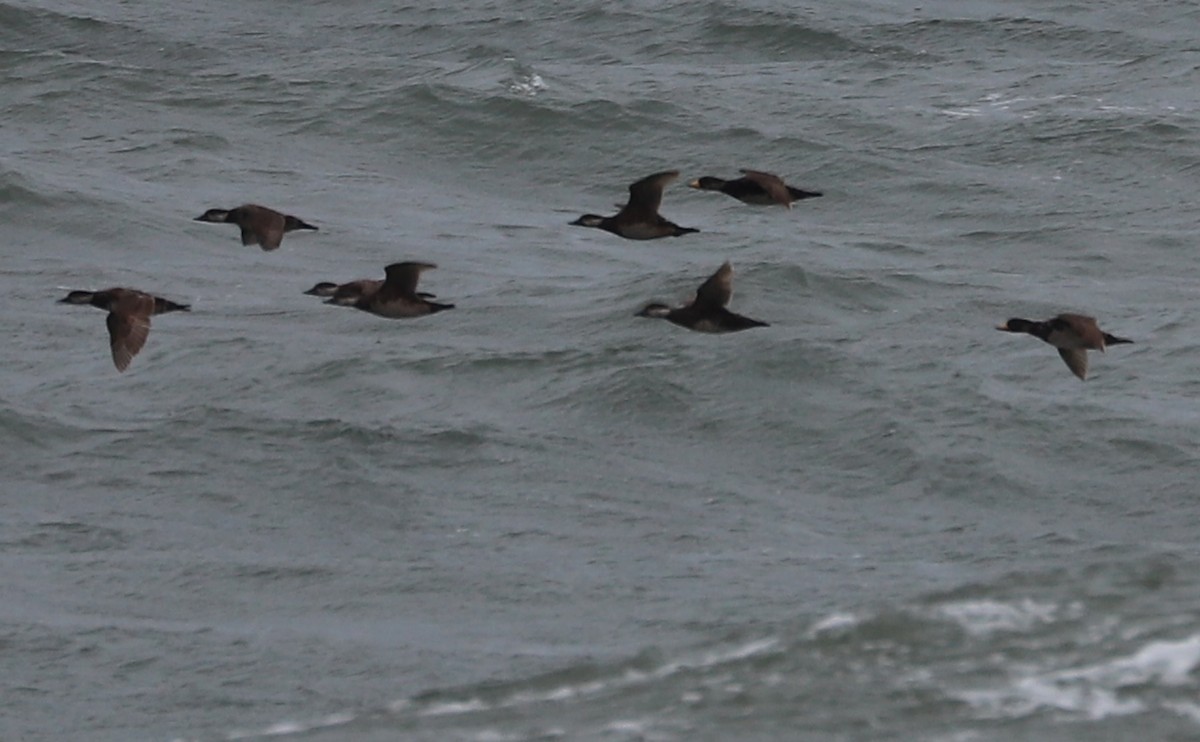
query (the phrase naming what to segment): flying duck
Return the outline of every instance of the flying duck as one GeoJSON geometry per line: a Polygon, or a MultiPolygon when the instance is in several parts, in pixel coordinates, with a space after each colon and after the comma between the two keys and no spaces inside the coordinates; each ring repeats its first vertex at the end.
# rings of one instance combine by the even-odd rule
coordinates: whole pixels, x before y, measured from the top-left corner
{"type": "Polygon", "coordinates": [[[766,172],[742,169],[743,177],[732,180],[724,180],[710,176],[705,176],[689,182],[689,187],[701,190],[719,191],[750,205],[768,205],[781,204],[790,209],[793,201],[822,196],[821,192],[808,191],[788,186],[779,176],[766,172]]]}
{"type": "Polygon", "coordinates": [[[770,325],[729,311],[726,307],[731,298],[733,269],[727,260],[722,266],[699,287],[691,303],[675,308],[659,303],[650,303],[635,316],[661,318],[695,331],[714,333],[732,332],[770,325]]]}
{"type": "Polygon", "coordinates": [[[114,365],[119,372],[125,372],[133,358],[145,344],[150,330],[150,316],[175,311],[190,311],[190,306],[175,303],[162,298],[131,289],[115,287],[101,291],[71,291],[59,303],[82,305],[87,304],[108,311],[107,322],[114,365]]]}
{"type": "Polygon", "coordinates": [[[279,248],[285,232],[303,229],[317,231],[317,227],[309,224],[296,217],[279,212],[269,208],[253,204],[246,204],[230,210],[215,208],[209,209],[194,220],[203,222],[236,224],[240,228],[242,245],[258,244],[265,252],[279,248]]]}
{"type": "MultiPolygon", "coordinates": [[[[360,279],[341,284],[330,282],[319,282],[303,293],[310,295],[328,298],[327,303],[345,306],[353,306],[364,296],[368,296],[377,291],[383,284],[384,280],[368,279],[360,279]]],[[[435,294],[424,292],[415,292],[418,297],[428,299],[436,298],[435,294]]]]}
{"type": "Polygon", "coordinates": [[[615,216],[605,217],[593,214],[585,214],[569,224],[580,226],[599,228],[628,239],[645,240],[671,236],[677,236],[700,231],[693,228],[682,227],[664,218],[658,213],[664,187],[679,176],[679,172],[672,170],[651,175],[634,183],[629,186],[630,198],[615,216]]]}
{"type": "Polygon", "coordinates": [[[1101,331],[1095,318],[1078,314],[1064,313],[1046,321],[1034,321],[1018,318],[1009,319],[1005,324],[998,326],[998,330],[1017,333],[1028,333],[1054,346],[1070,370],[1081,380],[1086,380],[1088,368],[1088,349],[1104,351],[1107,345],[1128,344],[1134,341],[1101,331]]]}
{"type": "Polygon", "coordinates": [[[398,262],[385,267],[386,278],[382,281],[362,280],[337,286],[326,303],[349,306],[387,318],[407,318],[421,316],[455,308],[455,304],[446,304],[429,301],[434,295],[415,291],[421,271],[437,268],[434,264],[415,262],[398,262]]]}

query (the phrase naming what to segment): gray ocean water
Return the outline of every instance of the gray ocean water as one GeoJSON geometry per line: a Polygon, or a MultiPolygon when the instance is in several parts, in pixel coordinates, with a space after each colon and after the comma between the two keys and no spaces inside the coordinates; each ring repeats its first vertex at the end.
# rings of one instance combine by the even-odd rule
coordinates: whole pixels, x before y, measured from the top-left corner
{"type": "Polygon", "coordinates": [[[1195,198],[1200,189],[1200,9],[1192,2],[875,1],[463,2],[439,8],[364,0],[161,2],[2,0],[0,11],[0,303],[8,330],[0,351],[0,740],[406,740],[494,742],[525,740],[1192,740],[1200,738],[1199,357],[1195,198]],[[380,277],[385,264],[408,258],[436,263],[421,285],[458,309],[408,322],[327,306],[301,292],[317,281],[380,277]],[[124,375],[113,370],[101,312],[54,303],[68,289],[130,286],[193,305],[193,312],[157,317],[147,346],[124,375]],[[662,214],[701,233],[644,243],[567,225],[582,212],[613,213],[633,179],[676,167],[684,176],[665,192],[662,214]],[[648,300],[682,301],[727,258],[737,270],[732,308],[772,326],[714,337],[632,315],[648,300]],[[1078,382],[1047,344],[992,329],[1009,317],[1040,318],[1079,310],[1136,343],[1093,354],[1089,381],[1078,382]],[[192,222],[204,209],[262,202],[320,225],[269,253],[240,245],[233,227],[192,222]],[[698,175],[734,176],[739,168],[764,168],[826,195],[785,208],[756,208],[684,185],[698,175]]]}

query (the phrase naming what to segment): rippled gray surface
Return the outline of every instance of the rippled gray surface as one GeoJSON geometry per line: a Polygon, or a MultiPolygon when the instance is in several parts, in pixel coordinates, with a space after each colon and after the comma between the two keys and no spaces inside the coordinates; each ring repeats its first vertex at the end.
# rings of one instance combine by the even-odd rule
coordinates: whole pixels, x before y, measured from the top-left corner
{"type": "Polygon", "coordinates": [[[9,331],[2,355],[0,547],[0,739],[109,740],[945,740],[1193,739],[1200,734],[1196,442],[1200,425],[1195,193],[1200,192],[1199,12],[1192,3],[854,2],[795,8],[784,2],[461,3],[437,10],[378,2],[0,2],[0,301],[9,331]],[[611,213],[631,180],[665,168],[729,177],[743,166],[771,170],[826,196],[785,209],[759,209],[673,184],[662,213],[701,234],[640,244],[566,224],[582,212],[611,213]],[[437,262],[421,284],[458,310],[403,323],[327,306],[301,292],[317,281],[375,277],[400,258],[437,262]],[[100,311],[54,304],[67,289],[128,285],[195,305],[192,313],[156,317],[149,343],[125,375],[112,369],[100,311]],[[681,301],[726,258],[737,268],[733,309],[772,323],[771,328],[711,337],[631,316],[648,299],[681,301]],[[1009,316],[1040,317],[1081,310],[1137,343],[1092,356],[1092,379],[1078,383],[1048,345],[991,329],[1009,316]],[[268,253],[240,246],[233,227],[192,222],[203,209],[248,201],[279,207],[321,226],[268,253]]]}

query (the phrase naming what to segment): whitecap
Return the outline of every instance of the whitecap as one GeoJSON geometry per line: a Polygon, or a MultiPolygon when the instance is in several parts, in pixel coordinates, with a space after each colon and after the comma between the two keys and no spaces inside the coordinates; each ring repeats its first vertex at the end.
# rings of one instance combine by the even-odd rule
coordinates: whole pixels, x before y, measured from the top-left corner
{"type": "MultiPolygon", "coordinates": [[[[1047,709],[1076,714],[1090,721],[1148,711],[1148,701],[1122,694],[1126,689],[1149,685],[1178,686],[1193,682],[1192,674],[1200,664],[1200,634],[1180,640],[1151,642],[1132,654],[1083,667],[1044,671],[1034,670],[1011,678],[1007,685],[1001,687],[955,691],[950,695],[967,703],[985,715],[998,718],[1019,718],[1047,709]]],[[[1194,704],[1164,703],[1163,707],[1200,721],[1200,709],[1194,704]]]]}
{"type": "MultiPolygon", "coordinates": [[[[1058,619],[1060,611],[1057,604],[1026,599],[1015,603],[987,600],[963,601],[946,604],[937,608],[936,613],[956,623],[973,636],[982,636],[1001,631],[1026,631],[1038,625],[1050,623],[1058,619]]],[[[1076,605],[1072,613],[1078,613],[1076,605]]]]}

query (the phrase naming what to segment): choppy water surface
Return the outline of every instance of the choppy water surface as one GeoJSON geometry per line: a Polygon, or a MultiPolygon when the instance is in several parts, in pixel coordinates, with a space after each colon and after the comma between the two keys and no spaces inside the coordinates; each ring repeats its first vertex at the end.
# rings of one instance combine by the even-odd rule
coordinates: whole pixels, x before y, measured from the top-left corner
{"type": "Polygon", "coordinates": [[[1188,3],[846,3],[798,8],[786,3],[467,3],[436,9],[375,3],[0,3],[0,200],[5,387],[0,399],[2,739],[125,740],[329,739],[352,740],[1192,739],[1200,734],[1196,487],[1198,412],[1194,193],[1200,192],[1197,10],[1188,3]],[[641,243],[566,225],[582,212],[612,213],[632,180],[662,169],[731,177],[742,167],[769,169],[825,197],[769,210],[673,184],[661,212],[700,234],[641,243]],[[403,323],[327,306],[301,292],[317,281],[374,277],[402,258],[438,263],[421,284],[457,310],[403,323]],[[113,371],[101,312],[53,303],[68,289],[127,285],[193,304],[193,313],[161,316],[128,373],[113,371]],[[726,258],[737,270],[733,308],[772,327],[726,336],[707,336],[632,316],[649,299],[682,301],[726,258]],[[1107,330],[1137,341],[1093,356],[1091,379],[1080,384],[1046,344],[990,329],[1010,316],[1043,318],[1068,309],[1097,315],[1107,330]],[[239,245],[236,228],[192,222],[205,208],[249,201],[273,205],[321,226],[268,253],[239,245]]]}

